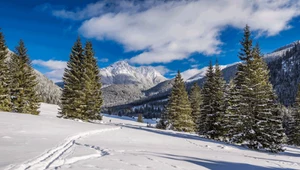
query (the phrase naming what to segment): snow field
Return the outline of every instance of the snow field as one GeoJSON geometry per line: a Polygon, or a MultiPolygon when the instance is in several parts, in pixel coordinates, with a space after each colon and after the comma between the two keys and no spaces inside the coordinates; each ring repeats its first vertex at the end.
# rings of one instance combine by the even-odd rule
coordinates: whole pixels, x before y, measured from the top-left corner
{"type": "Polygon", "coordinates": [[[9,170],[18,169],[35,169],[39,170],[48,169],[71,169],[80,170],[84,169],[119,170],[198,170],[206,169],[219,170],[274,170],[281,170],[283,169],[294,170],[300,169],[300,149],[296,147],[286,146],[286,152],[278,154],[274,154],[249,150],[240,146],[231,145],[198,137],[196,134],[160,130],[146,127],[146,123],[140,123],[125,117],[112,116],[108,117],[104,116],[102,124],[97,124],[81,122],[56,118],[57,110],[58,106],[54,105],[42,104],[40,116],[9,113],[0,113],[0,169],[5,169],[9,170]]]}

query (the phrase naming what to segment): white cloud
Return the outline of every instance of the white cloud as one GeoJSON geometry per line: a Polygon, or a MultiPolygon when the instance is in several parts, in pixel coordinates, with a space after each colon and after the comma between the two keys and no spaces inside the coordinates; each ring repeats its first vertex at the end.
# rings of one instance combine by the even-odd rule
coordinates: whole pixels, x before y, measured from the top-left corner
{"type": "Polygon", "coordinates": [[[45,73],[45,74],[47,77],[55,82],[61,82],[62,80],[63,75],[64,73],[64,69],[56,69],[58,70],[53,70],[45,73]]]}
{"type": "Polygon", "coordinates": [[[34,60],[33,59],[32,64],[46,67],[49,69],[63,69],[67,66],[67,62],[66,61],[52,60],[45,61],[41,60],[34,60]]]}
{"type": "Polygon", "coordinates": [[[67,67],[67,63],[66,61],[50,60],[46,61],[40,60],[34,60],[33,59],[32,64],[44,67],[51,71],[45,73],[45,74],[47,77],[55,82],[57,82],[62,81],[62,77],[64,73],[64,69],[67,67]]]}
{"type": "Polygon", "coordinates": [[[85,37],[99,39],[97,40],[110,39],[116,41],[124,45],[126,51],[145,51],[140,54],[130,59],[130,62],[139,64],[166,63],[176,60],[188,58],[190,54],[196,52],[208,55],[221,53],[219,47],[222,43],[219,38],[221,31],[227,26],[231,26],[242,29],[248,23],[252,30],[258,31],[261,35],[272,36],[290,27],[289,22],[294,17],[299,16],[300,12],[300,5],[299,1],[285,0],[272,1],[260,0],[221,0],[209,1],[205,0],[191,1],[165,1],[165,3],[137,4],[131,1],[123,1],[125,5],[122,6],[124,10],[110,10],[106,11],[97,3],[88,5],[86,8],[75,12],[69,11],[64,11],[63,15],[75,16],[70,18],[90,18],[83,22],[79,30],[85,37]],[[98,9],[89,11],[88,9],[98,9]],[[99,13],[93,11],[101,11],[99,13]]]}
{"type": "Polygon", "coordinates": [[[163,75],[165,75],[165,74],[170,72],[172,71],[164,66],[160,65],[158,66],[154,66],[153,68],[163,75]]]}

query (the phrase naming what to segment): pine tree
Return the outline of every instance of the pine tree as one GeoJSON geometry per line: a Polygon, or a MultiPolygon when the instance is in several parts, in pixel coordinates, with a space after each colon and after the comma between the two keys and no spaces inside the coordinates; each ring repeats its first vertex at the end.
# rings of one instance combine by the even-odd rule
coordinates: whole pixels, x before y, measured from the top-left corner
{"type": "Polygon", "coordinates": [[[189,132],[194,131],[194,126],[195,128],[194,121],[193,123],[191,112],[192,112],[187,92],[186,91],[184,82],[181,76],[179,70],[178,73],[175,79],[175,81],[168,104],[166,112],[169,124],[170,124],[172,129],[179,131],[184,131],[189,132]]]}
{"type": "Polygon", "coordinates": [[[289,136],[289,140],[288,140],[290,144],[296,145],[300,146],[300,84],[298,87],[298,90],[294,107],[292,114],[293,119],[291,123],[290,124],[291,130],[290,128],[289,136]]]}
{"type": "Polygon", "coordinates": [[[224,116],[222,122],[223,131],[224,141],[226,141],[230,143],[234,143],[232,142],[235,141],[235,136],[237,132],[240,132],[239,128],[241,123],[241,120],[238,108],[238,106],[240,103],[240,99],[238,98],[237,91],[236,87],[233,80],[232,79],[229,83],[228,88],[226,92],[226,98],[225,102],[226,108],[224,116]]]}
{"type": "Polygon", "coordinates": [[[169,124],[168,119],[169,121],[168,116],[167,108],[166,105],[161,113],[160,119],[156,126],[156,128],[161,129],[167,129],[167,128],[169,124]]]}
{"type": "Polygon", "coordinates": [[[251,83],[251,78],[249,77],[250,71],[250,64],[253,59],[252,52],[253,49],[250,29],[248,25],[244,29],[244,35],[242,40],[240,43],[242,46],[239,53],[239,57],[242,61],[238,66],[236,75],[234,79],[235,88],[234,96],[231,97],[239,104],[235,104],[230,107],[230,112],[235,115],[239,114],[240,121],[236,122],[236,131],[232,134],[233,138],[230,140],[237,143],[247,143],[250,145],[254,145],[255,132],[253,129],[255,123],[253,115],[251,111],[253,107],[249,101],[252,98],[253,92],[250,87],[251,83]]]}
{"type": "Polygon", "coordinates": [[[39,114],[38,107],[39,109],[39,104],[40,100],[35,90],[37,84],[36,77],[29,58],[27,54],[27,50],[23,41],[21,39],[19,43],[19,44],[16,48],[16,52],[12,55],[10,63],[11,77],[12,78],[11,85],[11,93],[13,106],[12,111],[22,113],[27,113],[37,115],[39,114]]]}
{"type": "Polygon", "coordinates": [[[205,82],[203,86],[202,93],[202,97],[203,99],[201,107],[201,117],[199,123],[199,134],[202,135],[207,135],[207,133],[209,130],[211,125],[209,125],[208,121],[209,117],[213,116],[214,112],[212,104],[213,104],[214,96],[214,73],[213,67],[211,61],[208,68],[208,69],[206,73],[205,82]]]}
{"type": "Polygon", "coordinates": [[[12,103],[11,105],[10,88],[10,74],[9,69],[7,63],[7,58],[8,50],[5,44],[5,41],[4,36],[2,32],[0,32],[0,111],[11,111],[12,103]]]}
{"type": "Polygon", "coordinates": [[[82,48],[82,44],[80,38],[78,37],[71,51],[70,58],[67,64],[67,68],[65,70],[63,77],[64,86],[61,99],[62,104],[60,113],[62,118],[76,118],[84,120],[85,120],[89,119],[84,115],[84,113],[83,109],[85,104],[81,101],[84,96],[83,89],[83,69],[84,49],[82,48]]]}
{"type": "Polygon", "coordinates": [[[142,114],[138,114],[138,117],[137,122],[143,123],[144,122],[143,119],[143,115],[142,114]]]}
{"type": "Polygon", "coordinates": [[[93,50],[91,42],[87,42],[85,48],[85,55],[83,67],[85,68],[82,82],[84,83],[84,88],[82,97],[85,104],[83,106],[83,110],[85,117],[86,117],[91,120],[96,120],[96,119],[100,120],[103,118],[100,116],[101,106],[103,102],[101,90],[101,86],[102,86],[99,72],[99,68],[97,64],[97,60],[95,59],[93,50]]]}
{"type": "Polygon", "coordinates": [[[236,130],[232,133],[229,133],[233,142],[246,144],[249,147],[255,149],[261,149],[263,148],[273,152],[281,151],[281,145],[284,135],[282,125],[282,119],[279,107],[276,101],[276,96],[273,91],[272,85],[269,81],[269,71],[261,56],[260,50],[258,45],[253,48],[252,45],[252,41],[250,37],[250,31],[248,25],[244,30],[244,37],[241,43],[242,47],[239,56],[243,62],[239,65],[237,74],[234,80],[235,91],[230,95],[231,100],[226,112],[226,115],[233,119],[240,118],[236,122],[232,129],[236,130]]]}
{"type": "Polygon", "coordinates": [[[214,139],[218,139],[222,136],[223,132],[222,133],[223,130],[221,126],[222,124],[222,119],[224,115],[225,111],[224,93],[225,89],[225,82],[222,76],[222,73],[220,68],[218,64],[218,62],[216,62],[214,70],[211,64],[210,65],[208,70],[207,75],[208,76],[205,84],[204,83],[205,94],[206,96],[204,100],[205,100],[206,105],[203,106],[207,108],[202,111],[205,111],[206,119],[206,130],[205,135],[210,138],[214,139]]]}
{"type": "Polygon", "coordinates": [[[197,127],[200,123],[201,119],[201,107],[200,107],[202,104],[201,90],[197,83],[194,83],[191,89],[189,98],[190,100],[192,112],[192,118],[194,122],[195,126],[195,131],[199,132],[199,128],[197,127]]]}
{"type": "Polygon", "coordinates": [[[277,104],[276,97],[274,93],[272,85],[269,81],[269,71],[266,64],[263,60],[261,56],[260,50],[258,44],[253,50],[253,59],[249,65],[250,67],[249,78],[246,80],[250,80],[249,84],[249,89],[252,89],[248,92],[251,96],[250,101],[252,108],[251,112],[254,118],[253,122],[255,123],[253,127],[254,133],[256,135],[251,137],[254,142],[249,144],[253,148],[263,148],[275,152],[281,151],[282,144],[284,136],[284,131],[282,125],[282,117],[280,111],[279,105],[277,104]]]}
{"type": "Polygon", "coordinates": [[[214,89],[213,93],[214,93],[212,106],[214,111],[214,115],[207,120],[211,122],[210,130],[209,128],[208,134],[211,138],[215,139],[219,139],[223,135],[224,131],[222,125],[222,120],[224,116],[225,112],[225,82],[222,75],[222,72],[219,66],[218,62],[217,60],[215,65],[214,72],[214,85],[213,89],[214,89]]]}

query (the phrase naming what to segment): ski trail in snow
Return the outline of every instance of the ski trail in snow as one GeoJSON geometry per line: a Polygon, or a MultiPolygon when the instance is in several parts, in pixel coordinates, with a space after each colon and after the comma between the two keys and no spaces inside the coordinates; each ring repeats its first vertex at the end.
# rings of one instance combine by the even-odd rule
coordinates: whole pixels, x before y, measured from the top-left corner
{"type": "MultiPolygon", "coordinates": [[[[64,143],[56,147],[49,150],[43,154],[32,160],[24,163],[18,166],[10,166],[5,170],[41,170],[48,169],[51,165],[53,163],[56,161],[75,144],[76,140],[91,135],[103,132],[111,131],[120,129],[120,127],[116,128],[110,128],[91,131],[80,133],[74,136],[67,138],[64,143]]],[[[68,160],[65,161],[66,164],[69,164],[74,163],[80,160],[84,160],[88,159],[93,158],[97,155],[98,157],[104,155],[105,155],[105,151],[99,151],[101,152],[95,154],[78,157],[72,158],[68,160]]],[[[63,165],[58,164],[61,166],[63,165]]]]}

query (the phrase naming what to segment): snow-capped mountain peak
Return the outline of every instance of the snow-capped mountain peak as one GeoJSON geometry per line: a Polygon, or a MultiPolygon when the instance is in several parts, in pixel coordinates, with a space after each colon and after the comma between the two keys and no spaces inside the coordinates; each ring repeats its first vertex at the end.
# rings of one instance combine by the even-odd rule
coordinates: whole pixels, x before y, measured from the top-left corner
{"type": "Polygon", "coordinates": [[[161,82],[166,80],[166,78],[160,74],[157,70],[150,66],[145,66],[137,67],[131,66],[128,62],[124,61],[119,61],[114,63],[108,67],[101,69],[100,71],[102,78],[102,82],[104,85],[119,84],[134,84],[139,85],[142,89],[146,89],[152,87],[161,82]]]}

